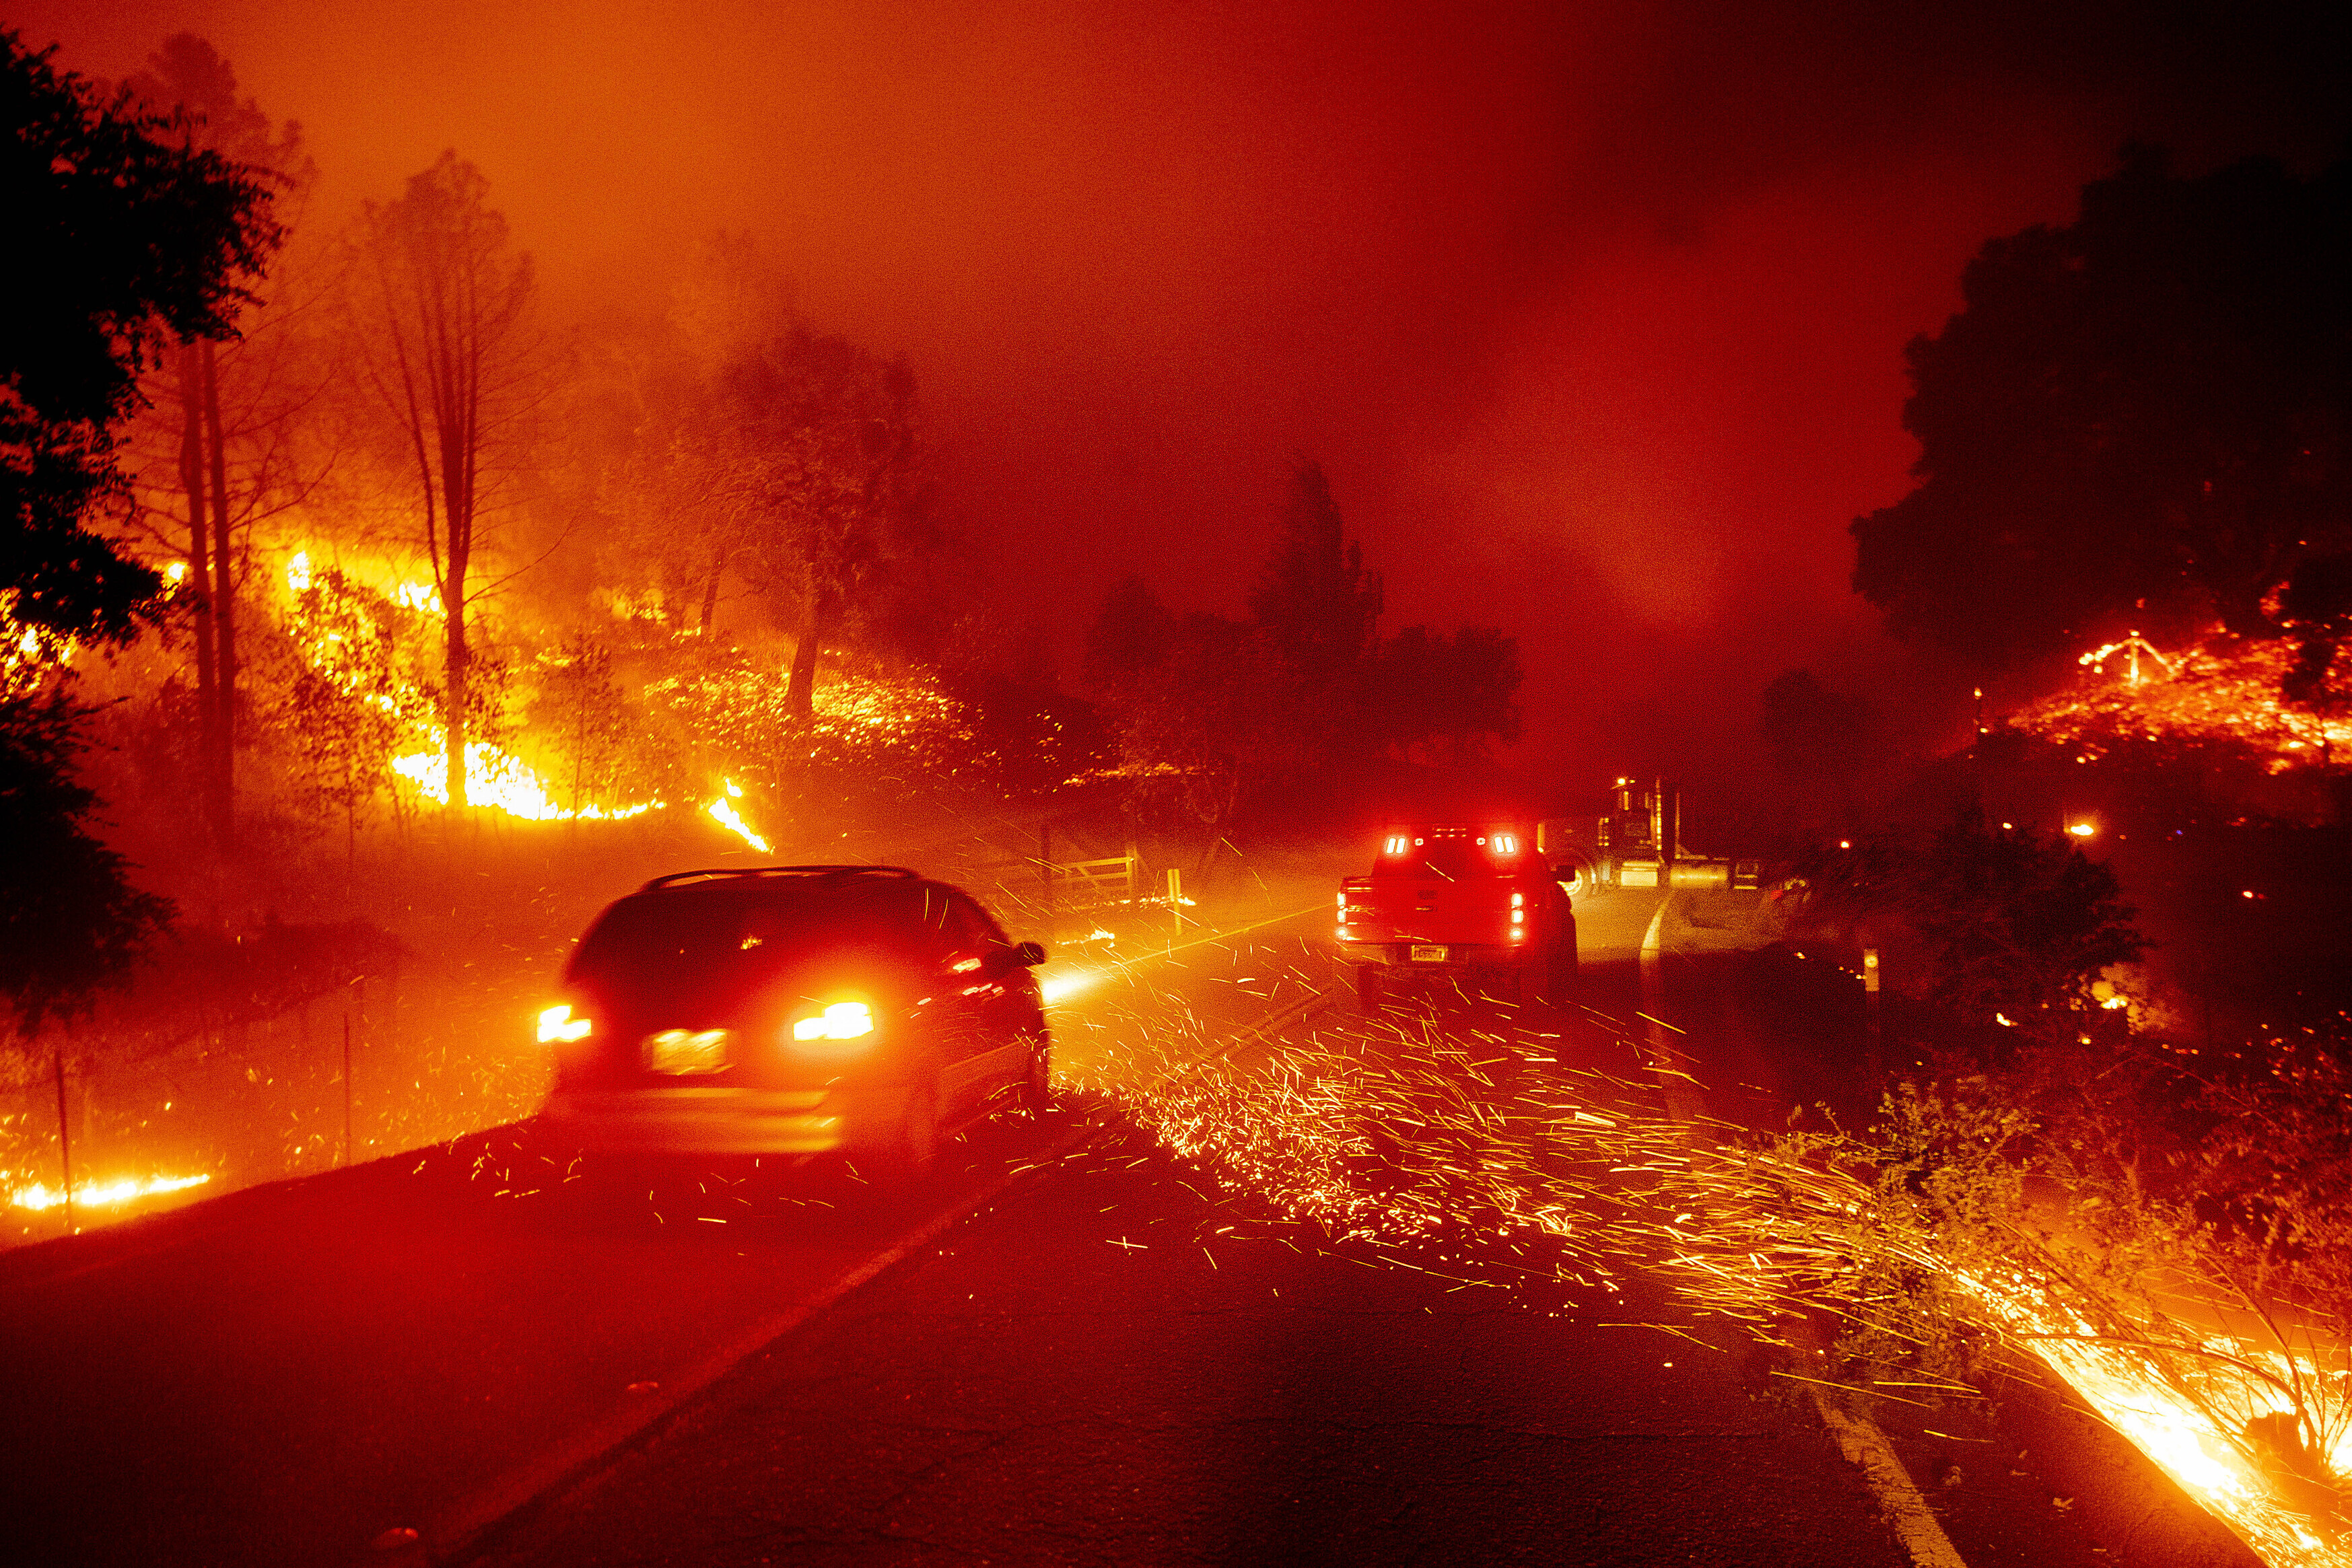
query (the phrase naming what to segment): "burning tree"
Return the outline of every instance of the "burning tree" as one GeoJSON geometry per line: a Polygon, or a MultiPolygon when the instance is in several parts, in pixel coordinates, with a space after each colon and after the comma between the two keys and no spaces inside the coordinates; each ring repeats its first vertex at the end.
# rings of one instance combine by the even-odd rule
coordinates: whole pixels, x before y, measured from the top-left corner
{"type": "Polygon", "coordinates": [[[511,253],[505,219],[487,205],[488,182],[477,168],[450,152],[412,180],[399,201],[366,206],[357,244],[359,267],[352,307],[365,373],[391,423],[412,476],[418,509],[414,540],[430,565],[444,626],[443,716],[446,798],[454,808],[466,804],[466,762],[475,674],[467,618],[478,588],[472,577],[489,541],[490,501],[499,462],[519,440],[532,380],[527,318],[535,277],[529,256],[511,253]]]}
{"type": "Polygon", "coordinates": [[[391,784],[394,757],[422,715],[411,710],[415,686],[400,665],[396,625],[408,612],[333,568],[307,574],[295,589],[287,627],[286,666],[276,682],[275,728],[286,737],[303,778],[303,795],[313,815],[342,818],[349,852],[355,852],[357,826],[378,794],[391,784]]]}
{"type": "Polygon", "coordinates": [[[541,653],[536,688],[524,710],[524,720],[565,762],[557,781],[568,786],[574,814],[592,800],[617,800],[630,757],[630,741],[638,737],[628,700],[614,673],[611,649],[590,637],[572,637],[550,653],[541,653]]]}

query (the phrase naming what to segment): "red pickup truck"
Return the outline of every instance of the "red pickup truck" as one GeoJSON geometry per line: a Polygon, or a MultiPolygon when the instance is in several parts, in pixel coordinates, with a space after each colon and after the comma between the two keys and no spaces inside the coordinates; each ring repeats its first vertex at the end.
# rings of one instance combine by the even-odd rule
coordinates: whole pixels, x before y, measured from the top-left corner
{"type": "Polygon", "coordinates": [[[1517,827],[1437,823],[1391,829],[1384,834],[1371,873],[1345,879],[1339,899],[1337,936],[1340,958],[1354,967],[1360,1000],[1367,1010],[1377,1008],[1390,985],[1415,977],[1443,977],[1510,1001],[1523,1001],[1531,988],[1546,1001],[1564,1001],[1577,974],[1578,954],[1575,922],[1568,892],[1536,851],[1531,835],[1517,827]]]}

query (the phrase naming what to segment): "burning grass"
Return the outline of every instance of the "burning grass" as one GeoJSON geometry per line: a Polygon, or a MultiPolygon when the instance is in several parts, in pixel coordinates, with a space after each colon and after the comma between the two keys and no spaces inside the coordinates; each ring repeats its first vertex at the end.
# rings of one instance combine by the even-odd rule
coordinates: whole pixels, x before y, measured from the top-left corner
{"type": "Polygon", "coordinates": [[[2164,662],[2135,659],[2122,668],[2128,649],[2105,650],[2111,656],[2067,690],[2042,699],[2010,716],[2011,727],[2074,749],[2080,758],[2091,762],[2128,747],[2168,743],[2221,747],[2252,753],[2273,775],[2301,766],[2331,766],[2340,748],[2352,742],[2352,713],[2345,712],[2347,693],[2327,683],[2310,704],[2293,703],[2284,694],[2299,655],[2296,644],[2287,640],[2245,640],[2215,629],[2199,644],[2164,662]]]}

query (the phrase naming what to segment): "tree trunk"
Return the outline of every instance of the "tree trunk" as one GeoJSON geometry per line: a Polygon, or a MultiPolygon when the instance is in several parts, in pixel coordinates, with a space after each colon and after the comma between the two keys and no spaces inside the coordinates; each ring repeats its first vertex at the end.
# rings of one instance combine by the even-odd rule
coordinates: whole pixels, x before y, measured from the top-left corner
{"type": "Polygon", "coordinates": [[[446,789],[450,807],[460,808],[467,804],[466,772],[466,713],[468,657],[462,577],[455,568],[445,580],[444,605],[446,622],[445,691],[445,725],[446,736],[446,789]]]}
{"type": "Polygon", "coordinates": [[[237,678],[236,631],[236,583],[231,521],[228,511],[225,443],[220,414],[215,344],[206,340],[200,350],[205,435],[210,459],[214,553],[214,621],[218,640],[217,688],[221,717],[214,787],[217,803],[218,831],[224,848],[233,847],[235,837],[235,769],[237,678]]]}
{"type": "Polygon", "coordinates": [[[182,486],[187,500],[189,530],[188,586],[194,597],[198,692],[198,801],[217,842],[224,837],[217,790],[219,752],[223,747],[211,585],[212,558],[205,473],[200,362],[194,344],[182,349],[179,379],[184,419],[180,459],[182,486]]]}
{"type": "Polygon", "coordinates": [[[786,697],[786,711],[789,717],[804,720],[811,717],[818,653],[823,638],[832,630],[835,613],[832,596],[821,591],[812,595],[812,611],[808,629],[795,648],[790,670],[786,697]]]}
{"type": "Polygon", "coordinates": [[[722,551],[714,562],[708,580],[700,614],[699,630],[706,636],[712,632],[720,582],[725,570],[725,557],[722,551]]]}

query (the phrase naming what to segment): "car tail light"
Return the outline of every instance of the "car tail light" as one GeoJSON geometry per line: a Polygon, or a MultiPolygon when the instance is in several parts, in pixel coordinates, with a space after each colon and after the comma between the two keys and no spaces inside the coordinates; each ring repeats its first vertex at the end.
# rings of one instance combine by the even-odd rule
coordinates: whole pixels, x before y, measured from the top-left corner
{"type": "Polygon", "coordinates": [[[854,1041],[863,1041],[874,1032],[875,1023],[870,1007],[865,1001],[846,1000],[826,1004],[822,1010],[795,1019],[791,1025],[791,1037],[793,1047],[804,1052],[828,1054],[864,1051],[868,1043],[849,1044],[854,1041]]]}
{"type": "Polygon", "coordinates": [[[559,1004],[542,1010],[538,1019],[537,1038],[541,1043],[567,1043],[588,1038],[593,1031],[593,1020],[585,1017],[575,1017],[571,1004],[559,1004]]]}

